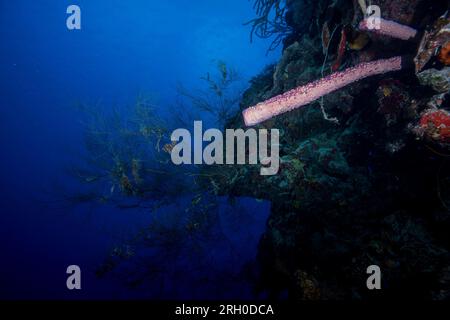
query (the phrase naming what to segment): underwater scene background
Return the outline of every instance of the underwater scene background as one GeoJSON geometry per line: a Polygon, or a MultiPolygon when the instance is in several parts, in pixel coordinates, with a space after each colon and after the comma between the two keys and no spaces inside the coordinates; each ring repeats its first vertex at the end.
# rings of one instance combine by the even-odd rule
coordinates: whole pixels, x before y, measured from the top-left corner
{"type": "Polygon", "coordinates": [[[0,299],[228,299],[325,300],[414,298],[440,300],[450,299],[449,235],[450,217],[450,115],[448,95],[450,88],[449,46],[450,38],[449,2],[445,0],[219,0],[171,1],[67,0],[13,1],[0,0],[0,252],[0,299]],[[203,121],[203,129],[279,129],[279,171],[274,175],[260,175],[261,164],[174,165],[170,156],[176,145],[170,135],[177,127],[193,131],[195,121],[203,121]],[[71,264],[81,267],[82,290],[68,290],[66,270],[71,264]],[[381,290],[369,290],[367,267],[376,265],[382,271],[381,290]],[[67,23],[71,4],[81,8],[81,29],[70,30],[67,23]],[[371,20],[379,11],[381,20],[371,20]]]}

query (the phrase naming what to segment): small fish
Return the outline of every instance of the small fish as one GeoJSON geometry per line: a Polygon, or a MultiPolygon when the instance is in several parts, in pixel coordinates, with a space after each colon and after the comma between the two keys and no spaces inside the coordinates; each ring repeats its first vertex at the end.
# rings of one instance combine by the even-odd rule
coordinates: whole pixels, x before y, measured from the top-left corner
{"type": "Polygon", "coordinates": [[[84,180],[89,183],[97,180],[99,178],[94,176],[93,176],[91,177],[86,177],[84,180]]]}
{"type": "Polygon", "coordinates": [[[174,142],[173,142],[169,144],[165,144],[163,147],[163,151],[170,154],[177,143],[175,140],[174,142]]]}

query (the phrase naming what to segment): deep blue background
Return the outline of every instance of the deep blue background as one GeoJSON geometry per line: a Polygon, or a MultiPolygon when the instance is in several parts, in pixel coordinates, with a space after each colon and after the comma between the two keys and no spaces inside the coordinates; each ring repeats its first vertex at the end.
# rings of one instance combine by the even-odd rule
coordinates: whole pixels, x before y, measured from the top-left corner
{"type": "MultiPolygon", "coordinates": [[[[120,0],[14,0],[0,0],[0,298],[122,298],[147,297],[152,290],[130,291],[113,279],[97,280],[92,273],[117,239],[137,228],[146,218],[143,212],[125,214],[110,207],[96,208],[90,214],[86,208],[71,210],[46,205],[41,200],[54,179],[64,180],[63,169],[82,145],[80,120],[72,107],[78,102],[100,102],[105,106],[132,103],[140,92],[155,94],[162,113],[174,98],[177,81],[193,88],[200,85],[199,77],[214,68],[216,59],[222,59],[240,71],[244,80],[256,75],[264,66],[278,59],[279,51],[265,56],[269,42],[258,40],[253,44],[249,43],[250,27],[244,27],[242,23],[254,17],[252,2],[243,0],[120,0]],[[83,272],[83,291],[71,292],[65,288],[65,268],[71,264],[81,265],[83,272]],[[66,8],[71,4],[80,5],[82,12],[82,31],[69,31],[66,27],[66,8]]],[[[233,242],[242,244],[240,254],[252,260],[270,205],[245,199],[240,201],[242,210],[254,213],[256,222],[240,229],[244,234],[235,234],[233,242]]],[[[172,279],[171,287],[178,287],[184,292],[174,297],[214,297],[218,293],[207,286],[194,284],[195,275],[187,273],[184,285],[180,279],[172,279]]],[[[226,269],[239,267],[211,245],[214,259],[226,269]]],[[[242,297],[246,295],[243,284],[229,289],[229,296],[242,297]]],[[[227,210],[235,210],[225,204],[220,209],[227,220],[227,210]]],[[[216,273],[217,281],[230,282],[216,273]]],[[[169,289],[164,297],[171,297],[169,289]]]]}

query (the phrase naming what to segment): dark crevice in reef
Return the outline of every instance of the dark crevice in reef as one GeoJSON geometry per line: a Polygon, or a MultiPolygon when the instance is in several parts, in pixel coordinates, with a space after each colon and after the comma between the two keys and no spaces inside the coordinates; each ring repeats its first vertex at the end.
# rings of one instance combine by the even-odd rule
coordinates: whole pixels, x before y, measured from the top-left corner
{"type": "MultiPolygon", "coordinates": [[[[318,102],[261,123],[260,128],[277,128],[281,130],[280,171],[278,175],[265,177],[259,175],[259,168],[246,166],[236,169],[235,179],[215,179],[221,194],[269,199],[272,203],[272,212],[259,247],[259,260],[262,270],[257,289],[269,291],[271,297],[276,298],[287,292],[290,299],[363,299],[406,298],[450,299],[449,235],[450,219],[450,133],[429,131],[430,116],[428,122],[423,118],[437,110],[448,111],[448,89],[436,92],[435,87],[423,85],[414,69],[362,80],[323,98],[323,105],[328,115],[339,118],[339,125],[325,120],[318,102]],[[382,291],[369,291],[366,286],[366,268],[371,265],[379,265],[382,271],[382,291]]],[[[323,64],[326,75],[330,73],[330,67],[337,59],[339,32],[329,41],[329,58],[324,64],[322,27],[327,24],[330,29],[340,26],[348,32],[345,54],[340,69],[362,62],[398,55],[417,55],[418,42],[407,42],[358,31],[356,26],[363,17],[357,1],[290,1],[286,19],[295,32],[285,39],[283,55],[278,64],[269,67],[251,81],[241,103],[242,109],[320,77],[323,64]]],[[[422,35],[448,8],[448,1],[379,0],[371,3],[380,6],[383,18],[419,28],[422,35]]],[[[447,69],[448,62],[439,61],[433,56],[425,69],[447,69]]],[[[239,113],[226,127],[231,128],[244,127],[239,113]]],[[[207,168],[213,172],[221,168],[207,168]]],[[[448,84],[448,77],[443,82],[448,84]]]]}

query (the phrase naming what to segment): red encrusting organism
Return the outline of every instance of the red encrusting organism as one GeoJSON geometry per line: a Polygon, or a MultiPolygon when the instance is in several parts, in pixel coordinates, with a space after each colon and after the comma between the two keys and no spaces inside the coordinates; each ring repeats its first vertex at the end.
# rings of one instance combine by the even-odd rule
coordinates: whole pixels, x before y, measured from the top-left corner
{"type": "Polygon", "coordinates": [[[421,130],[424,134],[427,137],[440,142],[450,142],[450,113],[444,110],[440,109],[435,109],[427,111],[423,114],[420,120],[419,125],[421,130]]]}

